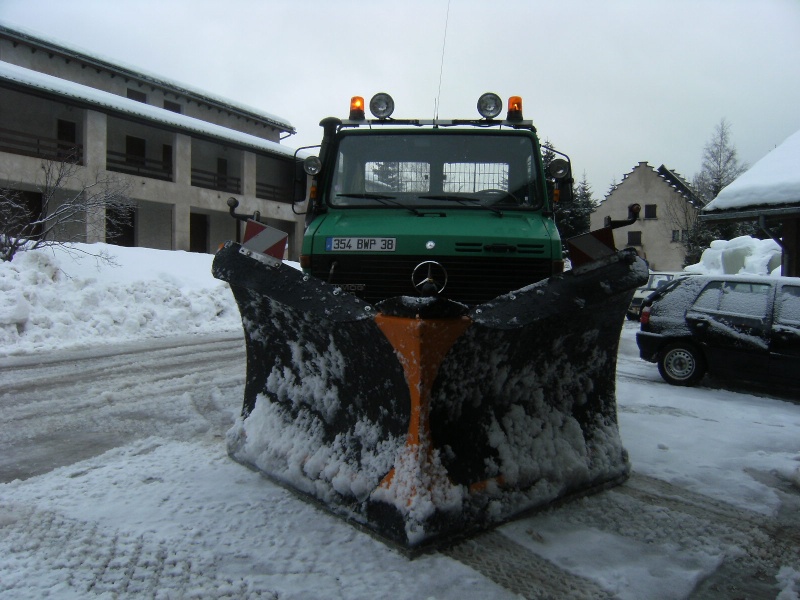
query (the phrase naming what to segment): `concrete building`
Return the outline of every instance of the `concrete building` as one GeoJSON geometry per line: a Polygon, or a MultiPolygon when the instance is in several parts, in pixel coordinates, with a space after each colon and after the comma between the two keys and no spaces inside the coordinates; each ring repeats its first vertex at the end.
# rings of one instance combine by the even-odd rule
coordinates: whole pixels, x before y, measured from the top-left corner
{"type": "Polygon", "coordinates": [[[305,200],[305,176],[299,178],[294,150],[279,143],[295,132],[289,121],[187,87],[21,31],[0,25],[0,187],[21,192],[32,207],[41,202],[42,162],[63,160],[68,155],[75,158],[84,182],[96,174],[114,177],[128,185],[136,207],[133,221],[116,239],[106,239],[103,214],[89,219],[100,228],[87,226],[80,239],[87,242],[108,241],[122,245],[212,253],[226,239],[239,239],[241,226],[228,215],[227,199],[234,196],[240,203],[240,212],[260,212],[264,221],[289,233],[289,257],[295,259],[299,254],[305,219],[293,202],[305,200]]]}
{"type": "Polygon", "coordinates": [[[696,220],[702,203],[683,178],[663,165],[656,169],[641,161],[602,202],[591,216],[591,230],[602,227],[606,216],[610,216],[614,221],[627,218],[629,204],[639,203],[642,208],[638,221],[630,226],[614,230],[615,243],[618,248],[634,247],[642,258],[647,261],[652,271],[679,271],[683,268],[686,253],[684,243],[692,223],[696,220]]]}

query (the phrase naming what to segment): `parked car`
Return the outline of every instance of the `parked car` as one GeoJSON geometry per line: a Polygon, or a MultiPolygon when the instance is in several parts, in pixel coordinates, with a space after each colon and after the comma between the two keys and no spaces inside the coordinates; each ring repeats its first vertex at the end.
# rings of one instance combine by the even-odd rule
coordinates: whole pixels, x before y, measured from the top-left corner
{"type": "Polygon", "coordinates": [[[636,289],[627,312],[627,318],[630,320],[638,320],[643,301],[655,291],[677,277],[687,275],[686,273],[676,272],[650,272],[647,283],[636,289]]]}
{"type": "Polygon", "coordinates": [[[675,279],[655,292],[644,302],[640,317],[640,329],[636,337],[641,359],[657,363],[661,375],[669,384],[689,386],[697,384],[707,372],[714,377],[731,378],[781,387],[800,385],[800,278],[756,276],[696,276],[675,279]]]}

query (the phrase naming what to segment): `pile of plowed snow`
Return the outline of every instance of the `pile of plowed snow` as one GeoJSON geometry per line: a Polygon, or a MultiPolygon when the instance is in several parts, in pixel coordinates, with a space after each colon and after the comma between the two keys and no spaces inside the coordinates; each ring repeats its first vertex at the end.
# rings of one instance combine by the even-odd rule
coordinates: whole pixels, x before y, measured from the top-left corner
{"type": "Polygon", "coordinates": [[[121,247],[103,244],[71,244],[64,246],[19,252],[11,262],[0,262],[0,356],[66,348],[77,348],[154,337],[241,330],[240,317],[228,285],[211,276],[212,255],[206,254],[121,247]]]}

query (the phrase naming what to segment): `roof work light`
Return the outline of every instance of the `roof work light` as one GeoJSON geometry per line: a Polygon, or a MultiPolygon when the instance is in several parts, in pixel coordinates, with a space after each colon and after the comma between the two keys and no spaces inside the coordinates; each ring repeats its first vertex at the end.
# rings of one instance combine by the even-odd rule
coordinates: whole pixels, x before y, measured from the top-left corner
{"type": "Polygon", "coordinates": [[[351,120],[364,120],[365,118],[364,106],[365,106],[364,98],[360,96],[354,96],[351,98],[349,118],[351,120]]]}
{"type": "Polygon", "coordinates": [[[377,93],[372,98],[369,105],[371,113],[377,118],[381,120],[389,118],[394,110],[394,102],[391,96],[386,93],[377,93]]]}
{"type": "Polygon", "coordinates": [[[478,99],[477,107],[479,114],[486,119],[494,119],[501,111],[503,106],[503,102],[497,94],[491,93],[485,93],[478,99]]]}

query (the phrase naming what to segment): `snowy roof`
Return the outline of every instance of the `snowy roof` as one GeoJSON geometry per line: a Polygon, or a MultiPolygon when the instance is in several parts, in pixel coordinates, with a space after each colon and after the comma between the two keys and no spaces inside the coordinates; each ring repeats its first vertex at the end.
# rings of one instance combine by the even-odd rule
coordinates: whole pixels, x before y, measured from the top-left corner
{"type": "Polygon", "coordinates": [[[663,163],[657,170],[657,173],[668,182],[671,187],[689,202],[696,207],[702,206],[702,202],[689,185],[680,174],[673,170],[668,169],[663,163]]]}
{"type": "Polygon", "coordinates": [[[154,106],[146,104],[107,92],[0,61],[0,84],[5,82],[39,90],[87,104],[105,112],[116,112],[173,128],[233,144],[287,157],[293,157],[296,150],[268,140],[154,106]]]}
{"type": "Polygon", "coordinates": [[[17,40],[96,66],[108,71],[146,82],[159,87],[165,87],[174,92],[223,108],[230,112],[268,123],[293,134],[295,130],[288,120],[230,100],[191,87],[142,70],[138,67],[115,61],[75,46],[68,46],[63,42],[52,38],[46,39],[41,37],[36,33],[17,26],[11,27],[0,24],[0,35],[17,40]]]}
{"type": "Polygon", "coordinates": [[[704,207],[703,213],[726,211],[744,212],[744,209],[776,209],[796,207],[800,210],[800,130],[792,135],[722,190],[714,200],[704,207]]]}

